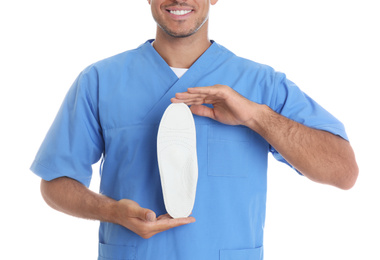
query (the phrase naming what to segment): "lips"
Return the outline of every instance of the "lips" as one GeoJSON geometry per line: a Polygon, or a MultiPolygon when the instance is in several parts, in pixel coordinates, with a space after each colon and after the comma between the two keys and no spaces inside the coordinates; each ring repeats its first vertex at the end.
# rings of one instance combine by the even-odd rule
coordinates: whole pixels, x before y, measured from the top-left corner
{"type": "Polygon", "coordinates": [[[194,11],[194,8],[190,7],[192,6],[184,5],[179,5],[175,4],[177,5],[166,6],[166,11],[175,16],[180,16],[178,17],[184,16],[188,14],[189,14],[194,11]]]}

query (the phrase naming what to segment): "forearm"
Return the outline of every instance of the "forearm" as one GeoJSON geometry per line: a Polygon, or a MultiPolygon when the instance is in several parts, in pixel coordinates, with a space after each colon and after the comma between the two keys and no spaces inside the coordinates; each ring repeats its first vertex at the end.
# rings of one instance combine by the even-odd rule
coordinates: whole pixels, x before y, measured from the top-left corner
{"type": "Polygon", "coordinates": [[[80,183],[72,179],[66,177],[62,177],[51,181],[41,181],[41,193],[48,205],[57,210],[70,215],[82,218],[118,224],[134,232],[144,238],[149,238],[156,234],[175,227],[188,224],[196,220],[192,217],[172,219],[168,214],[162,215],[156,218],[156,214],[152,210],[140,207],[137,202],[127,199],[123,199],[116,201],[103,195],[93,192],[80,183]]]}
{"type": "Polygon", "coordinates": [[[314,181],[332,185],[344,189],[348,189],[352,187],[356,180],[358,171],[353,151],[349,143],[340,137],[327,132],[310,128],[289,119],[275,112],[265,105],[252,104],[255,114],[249,122],[247,122],[247,126],[258,133],[263,137],[292,165],[304,175],[314,181]]]}
{"type": "Polygon", "coordinates": [[[41,192],[44,199],[48,205],[57,210],[76,217],[94,220],[98,220],[108,222],[115,222],[115,208],[117,201],[103,195],[93,192],[83,185],[75,180],[65,177],[64,177],[49,181],[41,180],[41,192]]]}
{"type": "Polygon", "coordinates": [[[183,102],[191,106],[192,112],[199,116],[205,116],[213,119],[225,124],[234,125],[244,125],[250,128],[259,134],[264,138],[293,166],[306,176],[314,181],[327,184],[330,184],[343,189],[350,189],[354,184],[358,174],[358,169],[353,151],[350,145],[346,140],[327,132],[310,128],[289,119],[275,112],[267,106],[258,104],[247,99],[229,87],[224,85],[213,85],[215,86],[189,88],[187,92],[177,93],[175,97],[171,101],[176,103],[183,102]],[[202,105],[204,104],[213,104],[212,108],[202,105]]]}

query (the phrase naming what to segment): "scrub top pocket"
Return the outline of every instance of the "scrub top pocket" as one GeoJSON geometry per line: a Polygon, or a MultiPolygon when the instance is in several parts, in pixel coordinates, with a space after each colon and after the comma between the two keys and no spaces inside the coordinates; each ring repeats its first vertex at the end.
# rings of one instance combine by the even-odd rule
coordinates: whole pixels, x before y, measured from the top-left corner
{"type": "Polygon", "coordinates": [[[135,246],[123,246],[111,245],[100,243],[99,244],[99,255],[98,260],[133,260],[137,259],[137,251],[135,246]]]}
{"type": "Polygon", "coordinates": [[[249,128],[241,126],[233,126],[218,124],[211,124],[208,129],[208,157],[208,176],[233,177],[237,177],[244,178],[249,176],[254,170],[255,165],[254,161],[261,157],[266,160],[268,146],[265,140],[249,128]]]}
{"type": "Polygon", "coordinates": [[[262,260],[263,258],[263,247],[260,247],[251,249],[231,250],[220,250],[220,260],[262,260]]]}

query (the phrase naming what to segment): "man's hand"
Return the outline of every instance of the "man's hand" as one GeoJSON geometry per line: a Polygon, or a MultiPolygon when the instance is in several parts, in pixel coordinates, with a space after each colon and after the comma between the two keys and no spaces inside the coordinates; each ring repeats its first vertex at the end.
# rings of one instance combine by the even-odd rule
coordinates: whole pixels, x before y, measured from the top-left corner
{"type": "Polygon", "coordinates": [[[156,214],[151,210],[140,207],[135,201],[125,199],[117,201],[101,194],[96,193],[90,190],[82,184],[72,178],[62,177],[51,181],[41,180],[41,193],[48,205],[57,210],[73,216],[88,219],[96,220],[118,224],[127,228],[144,238],[149,238],[158,233],[175,227],[195,222],[193,217],[173,219],[167,214],[160,216],[156,219],[156,214]]]}
{"type": "Polygon", "coordinates": [[[195,218],[193,217],[182,218],[174,219],[167,214],[162,215],[157,218],[155,213],[151,210],[140,207],[139,204],[134,201],[126,199],[118,201],[116,209],[118,213],[117,214],[117,223],[125,227],[134,232],[140,236],[146,239],[151,237],[156,234],[167,230],[176,227],[183,225],[188,224],[195,222],[195,218]]]}
{"type": "Polygon", "coordinates": [[[177,93],[171,101],[174,103],[178,103],[182,102],[188,105],[191,105],[190,109],[194,114],[211,118],[225,124],[234,125],[243,125],[248,127],[263,137],[292,165],[304,175],[314,181],[335,186],[344,189],[350,189],[356,181],[358,174],[358,167],[356,163],[355,156],[349,142],[338,136],[325,131],[310,128],[285,117],[273,111],[270,107],[253,102],[245,98],[228,86],[220,85],[213,86],[189,88],[187,92],[177,93]],[[212,104],[214,108],[210,108],[201,104],[212,104]]]}
{"type": "Polygon", "coordinates": [[[259,105],[247,99],[228,86],[222,85],[213,85],[215,86],[188,88],[188,92],[178,93],[170,100],[174,103],[184,103],[191,106],[191,111],[196,115],[208,117],[225,124],[234,125],[248,125],[254,116],[255,109],[259,105]],[[213,104],[213,109],[203,105],[203,104],[213,104]]]}

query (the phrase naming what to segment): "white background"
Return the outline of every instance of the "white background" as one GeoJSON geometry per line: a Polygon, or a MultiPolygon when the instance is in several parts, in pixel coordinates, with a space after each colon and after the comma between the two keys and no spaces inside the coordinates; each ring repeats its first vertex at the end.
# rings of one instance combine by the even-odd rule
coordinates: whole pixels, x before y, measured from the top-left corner
{"type": "MultiPolygon", "coordinates": [[[[379,107],[378,103],[380,43],[379,36],[379,6],[375,0],[323,0],[317,1],[295,0],[269,0],[263,1],[241,0],[222,0],[211,10],[210,37],[239,55],[269,65],[283,72],[313,98],[344,122],[360,167],[360,176],[353,190],[345,191],[311,182],[271,158],[269,168],[268,203],[265,242],[265,259],[319,260],[354,259],[379,260],[380,226],[380,203],[379,136],[379,107]]],[[[155,27],[147,1],[139,0],[25,1],[27,0],[0,2],[0,26],[1,32],[0,49],[1,177],[1,214],[0,218],[1,254],[9,259],[97,259],[97,222],[78,219],[56,212],[44,204],[39,192],[39,178],[29,171],[29,167],[68,89],[80,71],[93,62],[135,47],[155,36],[155,27]]],[[[97,166],[91,188],[96,190],[99,182],[97,166]]]]}

